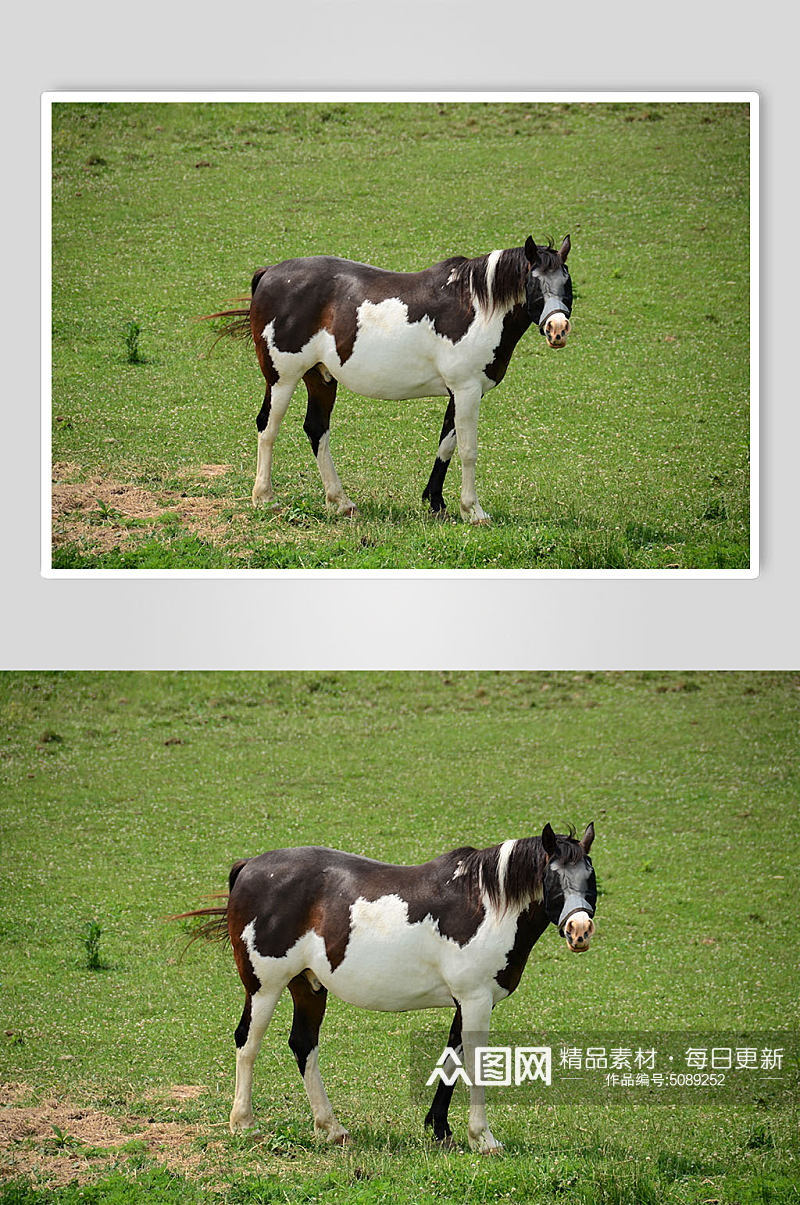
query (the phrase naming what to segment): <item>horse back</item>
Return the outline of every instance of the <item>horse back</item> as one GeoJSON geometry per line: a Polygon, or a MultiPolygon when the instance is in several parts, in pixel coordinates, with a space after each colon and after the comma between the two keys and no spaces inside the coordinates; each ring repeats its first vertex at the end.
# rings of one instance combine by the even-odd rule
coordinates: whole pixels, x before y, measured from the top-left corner
{"type": "Polygon", "coordinates": [[[252,328],[257,339],[271,324],[273,345],[281,352],[296,353],[302,351],[319,331],[325,330],[334,338],[340,362],[344,364],[352,355],[358,333],[359,309],[366,301],[376,307],[384,302],[397,301],[405,308],[406,320],[410,325],[427,319],[437,333],[455,342],[462,338],[474,319],[474,307],[459,285],[452,279],[453,269],[464,257],[454,257],[417,273],[397,272],[331,256],[318,256],[284,261],[263,271],[255,284],[251,305],[252,328]]]}
{"type": "Polygon", "coordinates": [[[430,916],[443,936],[464,945],[476,931],[485,913],[480,899],[469,892],[457,873],[459,850],[419,866],[400,866],[321,847],[302,847],[269,852],[248,860],[236,873],[228,903],[229,932],[234,945],[250,922],[254,924],[253,941],[262,956],[282,957],[312,929],[324,939],[328,959],[334,969],[342,961],[350,935],[352,920],[351,911],[356,901],[373,902],[385,897],[398,897],[407,910],[408,923],[413,925],[430,916]]]}

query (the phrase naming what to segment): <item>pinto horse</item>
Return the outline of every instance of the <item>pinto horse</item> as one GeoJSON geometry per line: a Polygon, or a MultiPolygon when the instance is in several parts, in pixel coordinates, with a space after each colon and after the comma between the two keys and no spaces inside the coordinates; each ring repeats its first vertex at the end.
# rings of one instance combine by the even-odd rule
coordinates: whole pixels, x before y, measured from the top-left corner
{"type": "MultiPolygon", "coordinates": [[[[349,1135],[333,1114],[319,1071],[319,1034],[329,992],[351,1004],[371,1010],[393,1011],[456,1006],[448,1044],[471,1070],[475,1065],[475,1048],[486,1044],[492,1008],[516,989],[533,945],[552,922],[574,952],[586,951],[591,941],[597,890],[589,853],[595,833],[591,823],[580,840],[555,834],[548,823],[540,836],[508,841],[482,850],[462,847],[418,866],[399,866],[320,847],[281,849],[235,863],[230,873],[227,904],[181,915],[207,918],[198,935],[230,939],[245,993],[244,1011],[236,1031],[236,1086],[229,1127],[233,1133],[253,1128],[252,1083],[254,1060],[281,993],[288,986],[295,1007],[289,1040],[307,1091],[316,1130],[332,1143],[344,1143],[349,1135]]],[[[470,1087],[468,1135],[470,1147],[489,1154],[501,1148],[488,1127],[482,1085],[470,1087]]],[[[454,1085],[441,1080],[425,1120],[439,1142],[451,1142],[448,1110],[454,1085]]]]}
{"type": "Polygon", "coordinates": [[[309,397],[304,425],[317,463],[328,503],[341,514],[354,515],[356,507],[343,490],[330,451],[330,422],[338,383],[369,398],[395,400],[439,396],[449,397],[434,465],[423,494],[435,514],[444,515],[443,485],[450,460],[457,445],[462,467],[460,514],[472,524],[489,521],[476,494],[477,423],[481,397],[502,380],[517,342],[533,322],[552,348],[563,348],[570,330],[572,287],[566,262],[571,243],[568,235],[558,250],[537,245],[530,236],[523,247],[495,251],[473,259],[457,256],[415,273],[394,272],[330,256],[293,259],[257,271],[253,277],[249,307],[204,316],[233,318],[221,334],[253,338],[267,393],[257,418],[258,458],[252,503],[273,505],[272,469],[273,445],[296,386],[303,379],[309,397]]]}

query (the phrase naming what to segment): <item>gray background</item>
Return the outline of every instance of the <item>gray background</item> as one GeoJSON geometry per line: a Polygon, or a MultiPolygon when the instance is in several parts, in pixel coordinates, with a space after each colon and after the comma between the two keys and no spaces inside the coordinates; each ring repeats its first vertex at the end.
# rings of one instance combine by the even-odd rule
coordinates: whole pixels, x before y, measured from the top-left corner
{"type": "Polygon", "coordinates": [[[323,668],[330,667],[599,668],[795,668],[798,664],[798,409],[795,365],[797,353],[797,75],[795,63],[798,17],[788,5],[674,3],[666,8],[619,2],[562,5],[454,0],[408,0],[390,5],[362,0],[327,0],[246,6],[142,0],[131,8],[102,2],[18,7],[6,28],[8,61],[3,73],[4,113],[3,433],[2,518],[4,580],[0,616],[0,668],[323,668]],[[341,89],[708,89],[757,90],[761,96],[761,577],[754,581],[709,580],[329,579],[45,580],[40,576],[39,165],[40,93],[46,89],[341,89]]]}

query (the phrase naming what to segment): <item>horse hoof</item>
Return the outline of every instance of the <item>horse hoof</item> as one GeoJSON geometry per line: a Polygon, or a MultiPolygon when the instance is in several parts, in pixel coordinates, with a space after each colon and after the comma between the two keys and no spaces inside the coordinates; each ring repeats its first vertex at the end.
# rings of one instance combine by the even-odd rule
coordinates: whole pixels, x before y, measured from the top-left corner
{"type": "Polygon", "coordinates": [[[345,1131],[328,1136],[327,1140],[330,1145],[336,1145],[344,1147],[348,1145],[351,1140],[349,1132],[345,1131]]]}
{"type": "Polygon", "coordinates": [[[269,509],[277,509],[277,504],[274,500],[272,495],[258,494],[254,491],[251,496],[252,500],[252,505],[255,507],[263,507],[269,509]]]}
{"type": "Polygon", "coordinates": [[[464,521],[472,525],[485,525],[491,523],[491,516],[487,513],[478,504],[470,508],[461,507],[461,516],[464,521]]]}
{"type": "Polygon", "coordinates": [[[469,1137],[469,1143],[472,1150],[477,1153],[483,1155],[499,1155],[503,1153],[503,1144],[497,1141],[491,1134],[487,1136],[484,1134],[475,1139],[469,1137]]]}
{"type": "Polygon", "coordinates": [[[236,1136],[244,1134],[253,1135],[259,1135],[260,1131],[253,1117],[248,1121],[234,1121],[232,1119],[229,1123],[229,1128],[232,1135],[236,1136]]]}
{"type": "Polygon", "coordinates": [[[356,517],[358,513],[357,506],[353,503],[349,501],[340,504],[337,509],[337,513],[341,516],[348,517],[356,517]]]}

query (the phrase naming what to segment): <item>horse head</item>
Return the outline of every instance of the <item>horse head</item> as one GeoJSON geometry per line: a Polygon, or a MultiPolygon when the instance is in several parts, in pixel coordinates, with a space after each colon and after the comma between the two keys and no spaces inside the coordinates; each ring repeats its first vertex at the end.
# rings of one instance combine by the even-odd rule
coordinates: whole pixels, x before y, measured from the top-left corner
{"type": "Polygon", "coordinates": [[[593,919],[597,897],[595,873],[588,855],[594,838],[593,823],[588,825],[580,841],[558,839],[548,822],[542,833],[542,842],[547,859],[543,882],[543,903],[548,919],[556,925],[571,951],[584,952],[588,949],[594,930],[593,919]]]}
{"type": "Polygon", "coordinates": [[[570,238],[567,234],[557,252],[550,247],[537,247],[532,237],[527,238],[524,248],[529,267],[526,283],[526,303],[529,316],[538,326],[551,348],[563,348],[570,330],[570,318],[573,298],[571,278],[566,263],[570,247],[570,238]]]}

